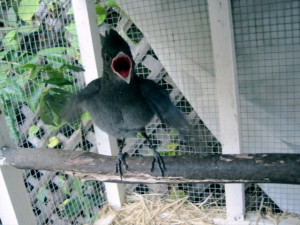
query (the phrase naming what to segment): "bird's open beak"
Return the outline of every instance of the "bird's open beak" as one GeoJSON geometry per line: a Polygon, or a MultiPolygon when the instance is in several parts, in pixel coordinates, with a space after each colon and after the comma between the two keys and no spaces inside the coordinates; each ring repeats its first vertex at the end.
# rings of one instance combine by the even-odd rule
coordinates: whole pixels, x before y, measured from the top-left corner
{"type": "Polygon", "coordinates": [[[111,67],[114,72],[115,73],[128,84],[130,83],[131,74],[132,66],[132,62],[129,56],[122,52],[120,52],[117,56],[113,58],[112,62],[111,67]]]}

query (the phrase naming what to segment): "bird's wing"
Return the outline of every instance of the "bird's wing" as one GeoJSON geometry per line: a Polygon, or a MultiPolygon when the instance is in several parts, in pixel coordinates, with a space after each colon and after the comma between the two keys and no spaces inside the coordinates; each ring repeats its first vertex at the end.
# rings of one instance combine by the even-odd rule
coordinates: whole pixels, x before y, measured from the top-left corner
{"type": "Polygon", "coordinates": [[[85,102],[89,100],[100,91],[101,87],[101,78],[98,78],[89,83],[85,88],[78,93],[70,97],[67,101],[67,102],[63,108],[62,112],[62,116],[66,121],[70,123],[77,122],[80,120],[83,110],[84,107],[85,109],[85,102]]]}
{"type": "Polygon", "coordinates": [[[168,94],[168,93],[157,84],[154,81],[145,79],[139,79],[139,86],[142,96],[144,97],[151,108],[163,122],[170,126],[174,128],[179,129],[186,127],[188,127],[188,123],[184,116],[183,115],[176,106],[172,103],[168,94]]]}
{"type": "Polygon", "coordinates": [[[78,104],[80,104],[84,101],[88,100],[94,96],[94,95],[98,94],[101,89],[101,79],[103,78],[99,78],[97,79],[96,79],[91,82],[82,90],[76,95],[77,100],[76,100],[78,104]]]}

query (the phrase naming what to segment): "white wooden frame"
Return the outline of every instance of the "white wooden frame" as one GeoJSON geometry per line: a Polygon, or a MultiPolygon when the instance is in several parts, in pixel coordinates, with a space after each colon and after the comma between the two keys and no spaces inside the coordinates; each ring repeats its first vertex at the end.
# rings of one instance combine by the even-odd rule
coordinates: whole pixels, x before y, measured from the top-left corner
{"type": "MultiPolygon", "coordinates": [[[[27,191],[25,187],[22,175],[22,171],[15,168],[9,166],[2,166],[0,169],[0,218],[3,225],[16,225],[21,224],[32,225],[37,224],[28,195],[27,191]]],[[[6,146],[13,146],[15,145],[12,141],[9,135],[9,130],[6,123],[5,118],[2,111],[0,106],[0,125],[1,129],[0,136],[0,147],[1,149],[6,146]]],[[[0,153],[0,161],[3,160],[0,153]]],[[[3,163],[5,165],[5,160],[3,163]]]]}
{"type": "MultiPolygon", "coordinates": [[[[224,154],[236,154],[240,153],[239,103],[234,41],[231,8],[229,0],[208,0],[208,5],[210,20],[214,58],[220,119],[221,139],[224,154]]],[[[21,171],[12,167],[4,166],[0,168],[0,217],[3,225],[14,224],[36,224],[36,219],[33,213],[23,179],[21,171]]],[[[102,68],[101,49],[96,20],[94,1],[80,0],[72,0],[79,40],[82,59],[85,70],[85,81],[88,83],[102,74],[102,68]]],[[[244,185],[240,184],[225,184],[226,196],[227,217],[230,224],[244,224],[240,220],[244,219],[245,212],[244,195],[244,185]]],[[[97,145],[99,153],[110,155],[117,153],[117,144],[115,139],[95,127],[97,145]]],[[[124,185],[108,183],[105,183],[109,205],[117,206],[121,206],[124,199],[124,185]]],[[[3,115],[0,110],[0,148],[14,145],[9,136],[7,126],[3,115]]]]}
{"type": "MultiPolygon", "coordinates": [[[[223,148],[223,152],[229,154],[240,153],[238,97],[235,58],[235,54],[231,14],[230,1],[226,0],[208,1],[212,38],[214,53],[214,60],[215,64],[219,106],[220,114],[221,140],[223,148]]],[[[96,20],[94,6],[90,1],[82,0],[73,0],[73,5],[76,25],[78,32],[79,41],[81,48],[81,53],[83,64],[85,68],[86,79],[87,83],[96,78],[101,74],[101,70],[100,43],[95,22],[96,20]]],[[[240,184],[228,184],[225,187],[226,191],[227,213],[228,220],[244,220],[244,185],[240,184]]],[[[103,154],[116,154],[113,149],[117,150],[115,141],[106,134],[98,130],[96,133],[99,152],[103,154]]],[[[121,186],[117,184],[106,184],[109,203],[113,205],[120,205],[124,196],[124,189],[120,188],[121,186]]]]}
{"type": "MultiPolygon", "coordinates": [[[[85,71],[85,78],[86,84],[97,78],[102,75],[102,69],[101,44],[97,26],[96,22],[96,18],[95,7],[94,1],[82,0],[72,0],[73,9],[80,48],[82,63],[84,67],[85,71]]],[[[116,139],[101,131],[98,127],[94,126],[98,153],[108,155],[116,155],[118,152],[118,148],[116,139]]],[[[106,190],[108,202],[111,206],[120,207],[124,200],[125,192],[125,184],[109,183],[105,183],[106,190]]]]}
{"type": "MultiPolygon", "coordinates": [[[[231,6],[230,0],[215,0],[213,1],[208,1],[208,6],[211,30],[215,68],[216,81],[217,85],[217,93],[219,112],[221,135],[222,150],[224,154],[237,154],[241,153],[240,147],[239,102],[236,64],[234,40],[232,19],[231,6]]],[[[244,184],[225,184],[227,220],[231,221],[244,220],[245,211],[244,188],[244,184]]]]}

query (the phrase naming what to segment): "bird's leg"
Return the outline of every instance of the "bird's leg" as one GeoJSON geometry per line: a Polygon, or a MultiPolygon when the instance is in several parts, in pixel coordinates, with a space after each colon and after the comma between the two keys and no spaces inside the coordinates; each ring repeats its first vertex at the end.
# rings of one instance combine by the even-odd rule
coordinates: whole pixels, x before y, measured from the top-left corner
{"type": "Polygon", "coordinates": [[[125,168],[128,169],[128,166],[126,162],[126,158],[128,155],[128,153],[124,153],[123,155],[122,151],[125,145],[125,138],[123,138],[120,143],[119,146],[119,152],[117,157],[116,168],[116,173],[118,173],[120,177],[121,181],[122,179],[123,174],[122,165],[125,165],[125,168]]]}
{"type": "Polygon", "coordinates": [[[151,171],[152,172],[154,171],[154,167],[156,162],[157,162],[162,175],[163,177],[164,175],[164,171],[167,170],[162,156],[157,152],[156,148],[153,144],[152,139],[151,141],[148,135],[147,135],[145,131],[142,131],[141,133],[146,139],[149,144],[149,146],[153,152],[154,156],[154,158],[152,162],[151,171]]]}

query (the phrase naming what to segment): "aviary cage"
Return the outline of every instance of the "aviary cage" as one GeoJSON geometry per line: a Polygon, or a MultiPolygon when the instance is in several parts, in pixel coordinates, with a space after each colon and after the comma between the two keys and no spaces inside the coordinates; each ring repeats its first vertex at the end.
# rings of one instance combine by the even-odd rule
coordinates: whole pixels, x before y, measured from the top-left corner
{"type": "MultiPolygon", "coordinates": [[[[56,149],[84,150],[113,155],[117,149],[116,142],[94,126],[90,120],[84,120],[78,130],[67,124],[55,130],[56,124],[45,124],[40,117],[40,98],[50,89],[42,82],[49,72],[33,65],[50,65],[52,71],[58,72],[74,84],[65,88],[74,92],[96,77],[101,70],[97,64],[100,52],[100,45],[95,38],[110,28],[117,30],[129,43],[134,57],[138,76],[154,80],[168,91],[172,99],[199,132],[205,146],[200,153],[176,140],[176,131],[167,127],[156,118],[145,128],[164,155],[238,153],[300,153],[299,115],[300,31],[300,2],[296,0],[277,1],[259,0],[254,1],[239,0],[225,1],[185,0],[150,1],[140,0],[115,1],[53,0],[10,0],[1,2],[0,21],[1,58],[0,85],[0,96],[3,112],[1,122],[6,122],[8,129],[1,129],[1,133],[9,133],[12,142],[8,142],[8,136],[2,140],[1,147],[9,144],[29,148],[48,147],[56,149]],[[62,69],[65,64],[83,66],[86,73],[70,68],[62,69]]],[[[2,170],[2,183],[6,188],[1,195],[0,220],[4,224],[18,223],[31,224],[92,224],[99,218],[106,204],[121,206],[125,196],[133,193],[146,194],[159,193],[167,199],[176,196],[186,197],[186,201],[193,203],[205,203],[205,207],[226,210],[228,221],[245,219],[245,213],[270,211],[275,214],[286,213],[300,214],[300,188],[296,185],[270,184],[191,184],[187,183],[162,185],[129,184],[125,185],[89,181],[84,183],[77,179],[64,174],[44,171],[28,170],[22,172],[22,176],[15,171],[2,170]],[[32,210],[28,206],[27,196],[23,196],[22,201],[12,193],[28,195],[32,210]],[[4,203],[5,195],[9,195],[10,203],[4,203]],[[18,185],[24,181],[26,192],[18,185]],[[12,173],[16,178],[11,181],[12,173]],[[9,204],[14,206],[5,208],[9,204]]],[[[143,138],[126,139],[125,151],[132,156],[146,156],[150,151],[143,138]]]]}

